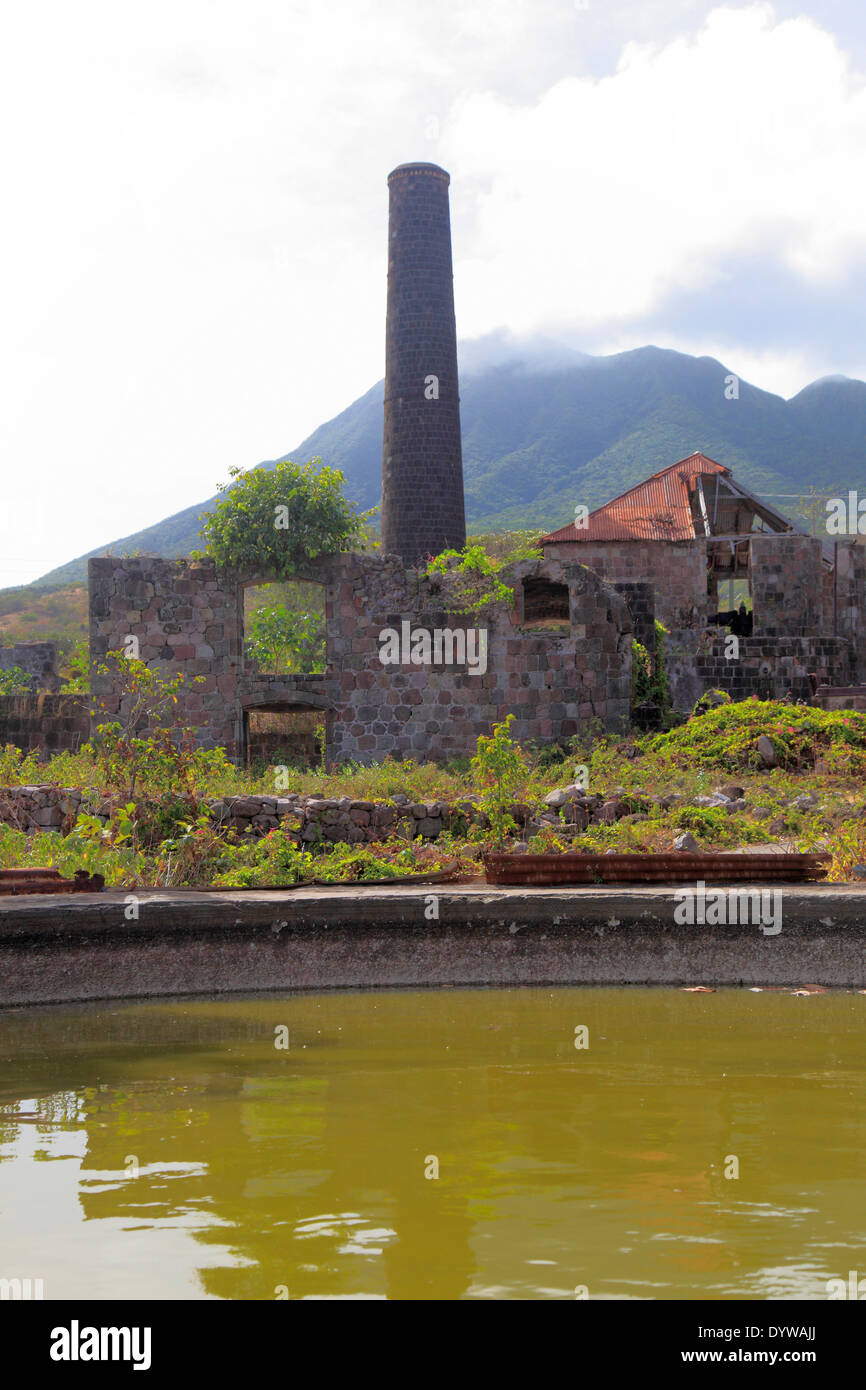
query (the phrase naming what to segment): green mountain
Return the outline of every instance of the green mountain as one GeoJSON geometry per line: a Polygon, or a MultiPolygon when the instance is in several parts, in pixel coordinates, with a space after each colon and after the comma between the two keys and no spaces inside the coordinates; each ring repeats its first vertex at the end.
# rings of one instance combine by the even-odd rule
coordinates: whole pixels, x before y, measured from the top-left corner
{"type": "MultiPolygon", "coordinates": [[[[866,486],[866,382],[833,376],[814,382],[788,401],[740,380],[737,399],[725,397],[730,369],[715,360],[648,346],[608,357],[591,357],[547,344],[491,352],[483,341],[461,348],[461,407],[467,522],[473,532],[532,526],[550,529],[571,519],[577,502],[594,507],[697,448],[728,467],[754,492],[779,495],[778,510],[794,511],[797,492],[837,495],[866,486]]],[[[344,471],[347,495],[363,509],[380,502],[383,382],[379,383],[283,457],[303,461],[315,456],[344,471]]],[[[157,524],[92,551],[180,556],[199,546],[200,516],[216,499],[211,498],[157,524]]],[[[36,587],[53,587],[86,577],[86,555],[59,567],[35,582],[36,587]]]]}

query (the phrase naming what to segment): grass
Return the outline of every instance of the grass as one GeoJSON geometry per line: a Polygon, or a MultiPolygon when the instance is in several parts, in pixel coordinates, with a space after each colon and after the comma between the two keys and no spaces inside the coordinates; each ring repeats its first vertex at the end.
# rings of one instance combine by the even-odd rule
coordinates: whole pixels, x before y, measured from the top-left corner
{"type": "MultiPolygon", "coordinates": [[[[597,736],[564,749],[526,750],[526,771],[514,797],[537,814],[547,791],[572,783],[579,763],[588,766],[590,791],[631,798],[631,812],[616,822],[576,831],[565,807],[557,822],[532,835],[529,848],[537,851],[648,852],[669,850],[676,835],[688,830],[703,849],[730,851],[780,841],[799,850],[826,849],[832,856],[830,876],[835,882],[850,879],[854,865],[866,862],[866,714],[826,711],[776,702],[749,701],[718,708],[666,733],[625,739],[597,736]],[[730,815],[724,808],[694,806],[695,799],[733,783],[745,789],[746,808],[730,815]],[[771,739],[780,766],[763,768],[756,744],[762,733],[771,739]],[[815,807],[796,808],[790,803],[804,793],[816,794],[815,807]],[[658,805],[658,797],[677,797],[674,805],[658,805]]],[[[220,835],[207,822],[205,801],[226,795],[295,793],[388,803],[400,792],[413,801],[456,801],[480,794],[468,757],[445,765],[388,759],[374,766],[347,764],[335,769],[290,768],[287,787],[277,783],[274,765],[247,772],[212,754],[197,764],[189,798],[172,798],[146,785],[136,797],[138,829],[125,840],[114,822],[105,832],[94,826],[66,837],[44,832],[27,835],[0,825],[0,865],[56,865],[65,875],[80,867],[104,873],[109,886],[211,883],[232,886],[293,882],[308,876],[340,882],[403,876],[457,859],[464,873],[479,872],[479,855],[491,839],[482,829],[440,838],[435,845],[396,837],[373,845],[297,846],[285,829],[261,839],[220,835]]],[[[37,783],[88,789],[90,810],[102,798],[124,801],[122,788],[112,786],[96,753],[88,746],[76,754],[61,754],[44,763],[11,747],[0,750],[0,787],[37,783]]]]}

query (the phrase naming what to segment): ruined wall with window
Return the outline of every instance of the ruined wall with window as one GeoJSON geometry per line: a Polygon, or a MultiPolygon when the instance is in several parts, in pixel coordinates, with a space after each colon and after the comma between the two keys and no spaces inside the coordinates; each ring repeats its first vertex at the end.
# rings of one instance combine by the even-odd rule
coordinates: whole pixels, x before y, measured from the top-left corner
{"type": "Polygon", "coordinates": [[[575,560],[591,569],[607,582],[651,582],[655,591],[655,616],[671,630],[695,628],[702,631],[705,626],[709,600],[706,591],[707,556],[705,540],[683,542],[645,541],[626,541],[558,543],[545,549],[545,556],[559,560],[575,560]]]}
{"type": "Polygon", "coordinates": [[[109,651],[122,651],[133,636],[141,659],[169,676],[182,672],[185,679],[178,706],[179,719],[194,728],[201,747],[224,746],[235,761],[246,757],[251,712],[318,712],[324,725],[326,761],[377,761],[388,755],[438,759],[474,753],[478,736],[513,712],[513,734],[519,740],[566,741],[589,720],[609,730],[626,731],[629,722],[632,622],[625,599],[580,563],[526,560],[502,575],[514,592],[514,601],[496,603],[478,615],[456,612],[452,577],[409,570],[396,558],[342,553],[311,564],[298,578],[323,585],[326,597],[326,667],[324,672],[277,676],[263,673],[244,651],[243,589],[268,578],[220,573],[212,563],[135,558],[90,560],[91,672],[95,723],[122,716],[122,697],[115,678],[98,671],[109,651]],[[398,648],[389,648],[383,632],[397,634],[398,648]]]}
{"type": "Polygon", "coordinates": [[[755,534],[721,540],[699,538],[686,542],[560,542],[546,548],[546,553],[560,557],[573,554],[614,585],[622,588],[640,578],[653,587],[656,616],[669,628],[666,657],[673,704],[688,710],[708,688],[722,688],[736,700],[749,697],[810,699],[814,680],[832,687],[866,683],[866,547],[846,539],[831,550],[819,539],[795,533],[755,534]],[[732,645],[729,628],[709,622],[722,603],[728,578],[750,597],[752,631],[732,645]]]}

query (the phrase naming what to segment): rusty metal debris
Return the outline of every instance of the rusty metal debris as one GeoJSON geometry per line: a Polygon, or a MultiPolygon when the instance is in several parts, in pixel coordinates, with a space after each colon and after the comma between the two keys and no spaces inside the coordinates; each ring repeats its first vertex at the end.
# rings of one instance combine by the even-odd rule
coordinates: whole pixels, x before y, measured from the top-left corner
{"type": "Polygon", "coordinates": [[[815,853],[727,853],[583,854],[568,852],[557,854],[518,854],[489,852],[484,859],[487,883],[504,885],[609,884],[664,884],[680,886],[684,883],[703,882],[707,884],[804,882],[824,878],[829,868],[830,855],[815,853]]]}
{"type": "Polygon", "coordinates": [[[29,868],[21,868],[0,870],[0,895],[51,894],[65,894],[79,892],[98,892],[103,890],[105,882],[104,877],[99,874],[90,875],[85,870],[77,870],[73,879],[64,879],[56,868],[29,868]]]}

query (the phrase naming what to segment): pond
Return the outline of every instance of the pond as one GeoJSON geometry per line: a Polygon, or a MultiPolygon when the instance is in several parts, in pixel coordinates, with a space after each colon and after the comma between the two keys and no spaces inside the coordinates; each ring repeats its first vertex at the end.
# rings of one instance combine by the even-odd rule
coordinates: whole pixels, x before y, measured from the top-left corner
{"type": "Polygon", "coordinates": [[[827,1281],[866,1271],[866,1051],[863,1046],[866,997],[839,991],[810,997],[732,989],[704,995],[662,989],[526,988],[267,995],[18,1009],[0,1013],[0,1278],[41,1279],[45,1298],[653,1299],[828,1298],[827,1281]]]}

